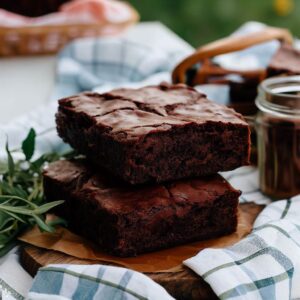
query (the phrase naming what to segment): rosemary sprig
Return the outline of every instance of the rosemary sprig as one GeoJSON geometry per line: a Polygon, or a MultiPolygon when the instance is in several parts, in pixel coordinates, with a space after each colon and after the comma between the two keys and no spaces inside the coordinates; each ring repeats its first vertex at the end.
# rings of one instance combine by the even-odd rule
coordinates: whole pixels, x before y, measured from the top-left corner
{"type": "MultiPolygon", "coordinates": [[[[51,209],[63,203],[63,201],[57,201],[45,203],[43,193],[42,174],[42,170],[45,164],[59,159],[62,157],[56,153],[49,153],[41,155],[39,158],[32,160],[35,148],[36,132],[32,128],[22,143],[21,149],[9,150],[8,140],[6,144],[6,149],[7,159],[4,161],[0,161],[0,258],[16,245],[17,237],[25,230],[37,224],[41,231],[53,232],[55,229],[53,224],[46,222],[46,213],[51,209]],[[24,159],[15,160],[13,156],[17,152],[23,154],[24,159]]],[[[61,219],[55,219],[55,225],[65,221],[61,219]]]]}

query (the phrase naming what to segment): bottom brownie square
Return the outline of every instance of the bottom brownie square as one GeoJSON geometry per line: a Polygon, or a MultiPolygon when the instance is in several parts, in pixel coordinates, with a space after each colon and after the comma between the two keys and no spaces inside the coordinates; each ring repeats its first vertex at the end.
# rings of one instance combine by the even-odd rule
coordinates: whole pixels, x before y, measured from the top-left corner
{"type": "Polygon", "coordinates": [[[66,219],[71,230],[95,242],[104,250],[114,255],[125,257],[161,249],[189,242],[217,237],[235,232],[237,225],[237,215],[238,199],[240,192],[236,190],[219,175],[199,179],[191,179],[162,184],[132,187],[108,176],[105,171],[94,170],[87,162],[82,160],[72,161],[63,160],[50,164],[44,173],[44,187],[47,200],[51,201],[64,198],[65,202],[55,212],[66,219]]]}

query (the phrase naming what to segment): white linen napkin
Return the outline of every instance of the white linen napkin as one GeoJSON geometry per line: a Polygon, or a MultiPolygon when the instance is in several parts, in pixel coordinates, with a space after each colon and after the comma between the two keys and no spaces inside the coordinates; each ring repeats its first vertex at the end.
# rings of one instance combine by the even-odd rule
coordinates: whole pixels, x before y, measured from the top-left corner
{"type": "Polygon", "coordinates": [[[16,247],[0,259],[0,289],[1,293],[0,295],[0,299],[4,300],[17,299],[23,299],[28,292],[32,284],[32,279],[30,275],[23,269],[19,262],[18,252],[18,248],[16,247]]]}

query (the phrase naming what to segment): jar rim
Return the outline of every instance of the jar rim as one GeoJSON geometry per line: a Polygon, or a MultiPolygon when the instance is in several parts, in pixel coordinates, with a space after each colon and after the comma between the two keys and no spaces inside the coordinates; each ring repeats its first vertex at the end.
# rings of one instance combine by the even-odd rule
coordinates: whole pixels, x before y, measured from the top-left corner
{"type": "Polygon", "coordinates": [[[258,95],[255,101],[257,107],[261,110],[282,115],[287,115],[293,117],[300,117],[300,76],[286,76],[282,77],[275,77],[269,78],[261,82],[258,88],[258,95]],[[297,92],[299,94],[289,94],[297,92]]]}

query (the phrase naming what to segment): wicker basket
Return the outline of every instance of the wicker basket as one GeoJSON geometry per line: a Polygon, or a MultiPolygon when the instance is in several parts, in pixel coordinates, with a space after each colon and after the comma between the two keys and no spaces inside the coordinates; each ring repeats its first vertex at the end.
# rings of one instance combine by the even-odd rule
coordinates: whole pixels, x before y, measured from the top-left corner
{"type": "Polygon", "coordinates": [[[261,43],[273,40],[278,40],[288,44],[292,44],[293,38],[290,32],[286,29],[273,27],[267,27],[257,32],[251,33],[244,35],[233,35],[213,42],[199,48],[193,53],[187,57],[176,66],[172,73],[172,77],[173,83],[186,83],[188,70],[200,62],[202,63],[202,67],[200,69],[193,73],[193,77],[188,84],[195,86],[194,85],[209,83],[209,78],[215,76],[222,76],[230,74],[237,74],[246,78],[256,78],[259,82],[265,79],[266,73],[265,69],[261,69],[245,71],[231,70],[225,69],[219,66],[214,65],[210,60],[215,56],[233,52],[243,50],[261,43]]]}
{"type": "Polygon", "coordinates": [[[121,30],[137,22],[139,18],[137,12],[132,9],[132,18],[125,22],[116,24],[106,22],[94,24],[79,24],[52,26],[31,26],[25,27],[0,27],[0,56],[32,55],[52,54],[56,53],[67,43],[75,38],[96,36],[103,35],[106,29],[111,26],[115,29],[121,30]]]}

